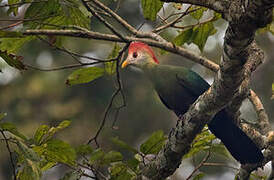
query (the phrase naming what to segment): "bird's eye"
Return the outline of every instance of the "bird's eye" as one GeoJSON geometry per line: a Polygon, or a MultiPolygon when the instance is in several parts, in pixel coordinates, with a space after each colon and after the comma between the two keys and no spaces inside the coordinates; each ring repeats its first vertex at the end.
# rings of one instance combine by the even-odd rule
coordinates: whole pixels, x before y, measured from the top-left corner
{"type": "Polygon", "coordinates": [[[137,58],[138,55],[137,52],[133,52],[133,58],[137,58]]]}

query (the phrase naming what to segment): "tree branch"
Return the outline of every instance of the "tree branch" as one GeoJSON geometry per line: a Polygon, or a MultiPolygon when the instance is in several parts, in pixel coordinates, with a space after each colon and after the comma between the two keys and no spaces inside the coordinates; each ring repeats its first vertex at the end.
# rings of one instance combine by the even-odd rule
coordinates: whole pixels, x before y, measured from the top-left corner
{"type": "Polygon", "coordinates": [[[117,36],[116,35],[106,34],[91,31],[71,30],[26,30],[26,31],[22,33],[27,36],[28,35],[47,35],[66,36],[71,37],[86,38],[90,39],[103,40],[115,42],[121,42],[126,43],[124,42],[140,41],[146,43],[150,45],[182,56],[195,62],[204,66],[213,71],[217,71],[218,69],[218,65],[204,57],[198,55],[182,47],[177,46],[172,43],[168,42],[162,42],[144,38],[140,38],[127,36],[124,36],[125,41],[124,41],[117,36]]]}
{"type": "Polygon", "coordinates": [[[189,4],[196,5],[208,8],[209,9],[213,10],[219,13],[223,13],[227,11],[229,5],[229,1],[223,0],[160,0],[164,2],[169,2],[184,3],[189,4]]]}
{"type": "MultiPolygon", "coordinates": [[[[162,179],[172,174],[178,167],[181,161],[181,157],[189,151],[191,143],[197,134],[201,131],[205,124],[209,122],[214,116],[219,111],[232,100],[234,96],[239,90],[239,88],[244,79],[245,67],[248,58],[250,43],[254,40],[255,31],[259,28],[271,22],[271,11],[265,9],[269,7],[266,1],[260,1],[260,3],[256,4],[254,2],[247,5],[241,3],[243,1],[233,1],[234,5],[229,8],[235,8],[237,2],[237,7],[244,7],[253,12],[250,14],[244,12],[240,9],[229,9],[229,12],[234,14],[229,14],[233,21],[229,21],[229,25],[225,35],[224,49],[220,68],[211,87],[193,103],[189,109],[177,122],[176,127],[171,130],[167,143],[159,153],[155,160],[153,161],[144,168],[142,173],[147,177],[153,179],[162,179]]],[[[252,165],[251,170],[259,166],[257,165],[252,165]]]]}

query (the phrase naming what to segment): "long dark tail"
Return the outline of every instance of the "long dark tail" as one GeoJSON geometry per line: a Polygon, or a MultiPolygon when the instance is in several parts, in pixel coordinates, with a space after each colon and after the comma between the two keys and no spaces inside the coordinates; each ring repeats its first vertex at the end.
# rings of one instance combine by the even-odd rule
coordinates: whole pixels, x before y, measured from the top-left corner
{"type": "Polygon", "coordinates": [[[239,127],[234,124],[228,114],[223,110],[216,114],[216,115],[208,125],[208,126],[210,130],[215,136],[221,140],[233,157],[242,164],[249,163],[258,163],[262,161],[264,157],[261,151],[254,143],[239,127]]]}

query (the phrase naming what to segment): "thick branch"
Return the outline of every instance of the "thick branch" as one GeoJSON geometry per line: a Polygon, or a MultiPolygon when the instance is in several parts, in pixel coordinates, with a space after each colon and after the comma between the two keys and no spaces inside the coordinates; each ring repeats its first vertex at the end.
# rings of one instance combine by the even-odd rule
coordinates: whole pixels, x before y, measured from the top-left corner
{"type": "MultiPolygon", "coordinates": [[[[244,79],[245,70],[244,66],[248,58],[249,53],[248,50],[252,41],[253,41],[255,32],[259,27],[264,26],[269,22],[269,15],[271,18],[271,11],[266,11],[265,7],[269,7],[267,3],[263,1],[255,5],[254,3],[247,4],[241,4],[242,1],[237,1],[239,7],[244,7],[247,9],[252,10],[252,13],[243,12],[241,8],[236,9],[229,9],[230,15],[234,21],[229,21],[229,26],[226,32],[225,37],[223,56],[220,67],[214,82],[207,92],[200,96],[184,115],[179,119],[175,128],[171,130],[168,140],[164,148],[160,152],[156,158],[156,160],[152,162],[143,170],[143,174],[149,178],[154,179],[162,179],[172,174],[178,167],[181,161],[181,157],[188,152],[191,143],[197,134],[201,131],[205,124],[209,122],[219,110],[229,103],[234,96],[239,90],[239,88],[244,79]]],[[[235,8],[234,6],[230,6],[231,8],[235,8]]]]}
{"type": "Polygon", "coordinates": [[[46,35],[67,36],[72,37],[87,38],[101,40],[111,41],[116,42],[123,42],[140,41],[148,44],[152,46],[160,48],[165,50],[182,56],[193,61],[202,65],[212,70],[213,71],[217,71],[218,69],[218,65],[204,57],[198,55],[188,50],[181,47],[175,45],[169,42],[162,42],[149,39],[140,38],[127,36],[124,36],[124,41],[117,36],[115,35],[109,34],[105,34],[91,31],[71,30],[27,30],[22,34],[27,35],[46,35]]]}

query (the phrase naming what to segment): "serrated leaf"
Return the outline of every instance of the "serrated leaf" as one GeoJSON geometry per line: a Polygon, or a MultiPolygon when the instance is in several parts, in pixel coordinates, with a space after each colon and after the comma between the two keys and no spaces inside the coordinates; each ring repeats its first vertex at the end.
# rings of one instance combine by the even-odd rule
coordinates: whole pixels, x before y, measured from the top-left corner
{"type": "Polygon", "coordinates": [[[175,45],[180,46],[184,44],[185,43],[189,43],[191,40],[193,29],[191,28],[188,29],[179,33],[179,35],[175,37],[175,39],[173,41],[175,45]]]}
{"type": "Polygon", "coordinates": [[[7,53],[7,51],[1,51],[0,49],[0,57],[8,64],[12,67],[13,67],[19,70],[25,70],[27,69],[25,65],[24,65],[22,61],[23,57],[22,56],[18,56],[13,54],[7,53]]]}
{"type": "Polygon", "coordinates": [[[162,130],[161,130],[154,132],[142,145],[141,143],[140,151],[145,154],[156,154],[160,151],[164,144],[166,139],[162,130]]]}
{"type": "Polygon", "coordinates": [[[116,151],[111,151],[109,152],[104,155],[103,161],[106,165],[107,164],[114,162],[121,161],[123,160],[123,157],[121,153],[116,151]]]}
{"type": "Polygon", "coordinates": [[[6,115],[7,117],[7,113],[0,113],[0,122],[6,115]]]}
{"type": "Polygon", "coordinates": [[[144,17],[149,20],[154,21],[156,20],[157,14],[162,7],[164,3],[159,0],[141,0],[141,3],[144,17]]]}
{"type": "Polygon", "coordinates": [[[37,145],[40,145],[42,143],[42,139],[48,132],[50,128],[48,127],[50,126],[45,125],[41,125],[36,131],[34,135],[34,140],[37,145]]]}
{"type": "MultiPolygon", "coordinates": [[[[24,15],[24,18],[27,19],[34,19],[32,18],[40,19],[38,18],[42,19],[39,21],[43,21],[51,17],[57,16],[58,10],[60,9],[60,5],[58,0],[47,0],[49,1],[44,1],[37,3],[31,3],[31,4],[27,9],[24,15]]],[[[40,26],[42,26],[38,23],[38,19],[37,21],[27,21],[23,23],[24,26],[30,28],[36,28],[40,26]]]]}
{"type": "Polygon", "coordinates": [[[100,149],[96,149],[91,155],[89,161],[91,164],[100,163],[101,163],[104,157],[105,153],[99,148],[100,149]]]}
{"type": "Polygon", "coordinates": [[[19,132],[14,124],[9,122],[4,122],[0,123],[0,128],[5,131],[7,131],[14,135],[23,139],[23,140],[27,140],[27,139],[23,134],[19,132]]]}
{"type": "Polygon", "coordinates": [[[13,31],[4,31],[0,30],[0,38],[10,38],[14,37],[18,38],[19,37],[23,37],[23,34],[21,32],[13,31]]]}
{"type": "MultiPolygon", "coordinates": [[[[212,143],[213,140],[217,138],[211,133],[206,129],[208,128],[203,128],[205,129],[201,132],[203,133],[198,134],[194,140],[191,146],[192,146],[190,150],[183,158],[188,158],[193,156],[198,153],[202,151],[207,151],[214,146],[212,143]]],[[[216,144],[216,150],[217,148],[218,144],[217,146],[216,144]]]]}
{"type": "Polygon", "coordinates": [[[40,146],[35,146],[33,149],[41,156],[43,156],[50,162],[62,163],[67,164],[73,166],[75,165],[76,155],[76,153],[74,149],[67,143],[63,141],[56,139],[52,139],[40,146]]]}
{"type": "Polygon", "coordinates": [[[75,148],[75,150],[78,156],[79,155],[83,155],[81,156],[89,155],[93,153],[93,150],[91,146],[90,145],[86,145],[85,144],[81,145],[75,148]]]}
{"type": "Polygon", "coordinates": [[[89,68],[85,68],[79,69],[70,74],[66,82],[66,84],[71,85],[81,84],[90,82],[104,75],[104,71],[105,72],[103,68],[95,67],[87,67],[89,68]]]}
{"type": "Polygon", "coordinates": [[[113,137],[115,138],[111,138],[111,141],[119,147],[126,150],[134,153],[134,154],[138,153],[138,150],[137,150],[126,143],[118,138],[119,137],[113,137]]]}
{"type": "Polygon", "coordinates": [[[203,49],[207,41],[208,37],[216,33],[217,31],[214,26],[212,22],[209,22],[193,28],[192,38],[191,36],[191,38],[193,43],[194,43],[198,46],[201,51],[203,51],[203,49]]]}
{"type": "Polygon", "coordinates": [[[72,1],[74,0],[68,1],[68,0],[60,2],[61,1],[55,0],[47,0],[49,1],[44,1],[41,3],[32,3],[27,10],[25,14],[25,18],[30,18],[37,17],[35,18],[39,20],[25,22],[24,25],[26,28],[30,28],[32,29],[36,28],[43,29],[52,29],[61,28],[64,26],[70,26],[68,25],[79,26],[85,28],[89,28],[89,18],[82,12],[81,8],[77,7],[79,6],[77,1],[72,1]]]}

